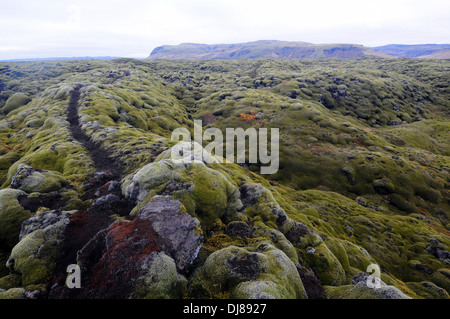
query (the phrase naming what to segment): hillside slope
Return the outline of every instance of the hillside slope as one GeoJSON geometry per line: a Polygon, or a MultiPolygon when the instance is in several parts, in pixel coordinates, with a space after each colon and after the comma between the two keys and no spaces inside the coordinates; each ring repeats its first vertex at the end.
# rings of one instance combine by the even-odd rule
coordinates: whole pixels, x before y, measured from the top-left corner
{"type": "Polygon", "coordinates": [[[450,59],[450,48],[448,49],[444,49],[434,53],[427,55],[423,55],[418,58],[427,59],[450,59]]]}

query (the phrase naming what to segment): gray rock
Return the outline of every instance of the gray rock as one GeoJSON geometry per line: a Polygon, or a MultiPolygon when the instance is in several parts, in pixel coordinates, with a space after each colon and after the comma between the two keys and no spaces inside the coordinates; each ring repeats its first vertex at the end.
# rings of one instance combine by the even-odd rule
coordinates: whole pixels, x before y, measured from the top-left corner
{"type": "Polygon", "coordinates": [[[237,94],[233,95],[233,99],[237,100],[240,99],[244,98],[245,97],[244,95],[240,93],[235,93],[237,94]]]}
{"type": "Polygon", "coordinates": [[[361,282],[366,283],[369,276],[367,273],[361,272],[359,274],[355,275],[352,279],[352,284],[356,285],[357,283],[361,282]]]}
{"type": "Polygon", "coordinates": [[[1,122],[0,125],[0,130],[3,129],[9,129],[13,127],[13,123],[5,121],[3,122],[1,122]]]}
{"type": "Polygon", "coordinates": [[[367,207],[368,203],[367,205],[367,200],[363,197],[362,196],[358,196],[355,200],[356,202],[362,206],[367,207]]]}
{"type": "Polygon", "coordinates": [[[21,230],[19,235],[19,239],[21,239],[28,234],[33,232],[38,229],[43,229],[51,225],[53,225],[59,222],[63,222],[64,224],[68,224],[70,220],[69,219],[71,212],[65,211],[60,212],[55,210],[44,210],[46,211],[41,211],[37,213],[33,216],[23,222],[21,226],[21,230]]]}
{"type": "Polygon", "coordinates": [[[431,245],[426,248],[426,251],[445,263],[448,264],[450,264],[450,252],[449,252],[443,248],[438,244],[432,243],[431,245]]]}
{"type": "Polygon", "coordinates": [[[352,282],[354,286],[354,290],[359,291],[357,290],[365,291],[364,294],[368,293],[379,299],[412,299],[406,295],[400,290],[394,286],[387,285],[380,279],[381,288],[372,288],[368,287],[367,282],[369,275],[361,271],[359,274],[353,277],[352,282]]]}
{"type": "Polygon", "coordinates": [[[155,230],[158,232],[162,247],[166,253],[174,258],[178,269],[183,270],[193,263],[200,249],[202,238],[201,230],[199,221],[190,216],[186,211],[182,203],[169,196],[155,196],[137,213],[137,218],[146,220],[150,220],[155,230]]]}
{"type": "Polygon", "coordinates": [[[366,284],[366,283],[361,282],[356,284],[356,287],[366,289],[371,289],[372,292],[380,299],[412,299],[406,295],[401,291],[397,288],[393,286],[389,286],[382,283],[382,287],[378,288],[368,288],[366,284]]]}
{"type": "Polygon", "coordinates": [[[251,236],[253,232],[253,231],[252,227],[247,224],[246,222],[240,221],[233,221],[227,225],[227,234],[231,236],[238,236],[243,238],[247,238],[251,236]]]}
{"type": "Polygon", "coordinates": [[[108,206],[111,207],[116,203],[120,201],[120,200],[119,196],[112,194],[108,194],[108,195],[98,198],[92,205],[92,207],[108,206]]]}
{"type": "Polygon", "coordinates": [[[19,164],[18,169],[17,167],[16,173],[12,178],[11,182],[10,187],[16,189],[20,188],[20,187],[22,183],[27,177],[32,175],[35,171],[33,168],[27,165],[23,164],[19,164]]]}
{"type": "Polygon", "coordinates": [[[56,172],[43,170],[37,170],[23,163],[18,165],[16,172],[16,174],[12,177],[10,187],[15,189],[19,189],[29,193],[37,192],[42,193],[47,193],[61,189],[64,185],[69,184],[69,181],[60,174],[56,172]]]}
{"type": "Polygon", "coordinates": [[[35,120],[30,120],[25,123],[26,126],[30,128],[34,128],[42,126],[43,122],[42,120],[34,119],[35,120]]]}

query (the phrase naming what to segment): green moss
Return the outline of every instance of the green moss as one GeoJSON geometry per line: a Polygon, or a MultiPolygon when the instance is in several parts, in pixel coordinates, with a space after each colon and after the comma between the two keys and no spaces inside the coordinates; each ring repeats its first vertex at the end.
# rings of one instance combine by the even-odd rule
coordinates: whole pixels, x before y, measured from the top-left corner
{"type": "Polygon", "coordinates": [[[20,195],[25,195],[24,191],[13,189],[4,189],[0,191],[0,242],[3,247],[7,247],[11,249],[18,241],[18,237],[20,232],[22,222],[31,216],[30,212],[23,209],[19,203],[17,199],[20,195]]]}
{"type": "Polygon", "coordinates": [[[349,285],[341,286],[337,287],[325,286],[325,295],[326,299],[408,299],[410,298],[398,289],[392,286],[383,286],[380,288],[370,288],[364,283],[361,282],[355,285],[349,285]]]}
{"type": "Polygon", "coordinates": [[[64,203],[64,207],[63,205],[62,210],[68,211],[86,209],[89,207],[89,203],[84,201],[80,198],[79,194],[76,190],[72,189],[67,189],[67,188],[62,190],[58,193],[61,195],[61,201],[65,202],[64,203]]]}
{"type": "Polygon", "coordinates": [[[0,299],[25,299],[25,290],[22,288],[12,288],[2,292],[0,290],[0,299]]]}
{"type": "Polygon", "coordinates": [[[300,298],[306,298],[306,294],[302,283],[295,266],[285,254],[268,243],[261,243],[254,246],[245,248],[241,248],[234,246],[229,246],[213,253],[208,257],[204,265],[196,270],[189,282],[189,288],[192,293],[198,297],[215,297],[221,292],[226,291],[230,291],[232,298],[300,298]]]}
{"type": "Polygon", "coordinates": [[[421,297],[427,299],[449,299],[449,295],[447,291],[435,285],[434,283],[430,282],[409,282],[411,283],[407,283],[407,286],[421,297]]]}
{"type": "Polygon", "coordinates": [[[151,264],[147,272],[147,274],[137,279],[132,298],[135,299],[174,299],[183,297],[186,291],[187,281],[182,275],[178,274],[174,260],[163,253],[158,253],[153,256],[151,264]]]}
{"type": "Polygon", "coordinates": [[[444,289],[448,292],[450,291],[450,272],[448,268],[442,268],[433,273],[430,281],[434,283],[438,286],[443,288],[444,289]]]}
{"type": "Polygon", "coordinates": [[[25,123],[26,127],[31,128],[36,128],[40,127],[44,124],[44,120],[41,118],[37,119],[32,119],[28,121],[25,123]]]}
{"type": "Polygon", "coordinates": [[[383,195],[388,194],[394,192],[394,186],[391,181],[386,178],[382,179],[378,179],[374,181],[373,182],[372,184],[376,192],[383,195]]]}
{"type": "MultiPolygon", "coordinates": [[[[315,253],[306,253],[304,258],[313,270],[315,274],[320,280],[323,284],[337,286],[343,284],[346,280],[345,271],[339,260],[328,248],[323,242],[319,245],[314,247],[315,253]]],[[[338,254],[341,258],[344,263],[348,263],[348,259],[346,259],[343,250],[342,254],[338,254]]]]}
{"type": "Polygon", "coordinates": [[[122,190],[125,196],[130,196],[133,192],[138,191],[138,201],[142,203],[146,201],[155,194],[164,194],[167,190],[171,189],[171,195],[183,203],[188,213],[198,218],[201,222],[203,229],[208,229],[219,219],[232,209],[238,204],[236,196],[237,190],[222,174],[209,168],[202,163],[193,163],[187,166],[164,159],[145,166],[135,173],[124,178],[122,190]]]}
{"type": "Polygon", "coordinates": [[[38,172],[40,171],[33,171],[32,174],[25,177],[21,177],[21,175],[16,175],[16,179],[20,180],[20,184],[19,189],[24,191],[28,193],[38,192],[39,193],[47,193],[59,190],[65,185],[69,184],[68,180],[58,172],[46,171],[38,172]]]}
{"type": "Polygon", "coordinates": [[[0,171],[3,171],[8,170],[11,165],[15,162],[20,159],[20,154],[19,154],[16,152],[9,152],[5,154],[0,156],[0,171]]]}
{"type": "Polygon", "coordinates": [[[12,249],[7,265],[10,269],[21,274],[22,286],[47,284],[53,279],[57,257],[59,256],[60,250],[62,243],[61,237],[67,222],[63,219],[54,224],[42,229],[38,229],[22,238],[20,242],[12,249]]]}
{"type": "MultiPolygon", "coordinates": [[[[430,239],[437,239],[443,247],[448,247],[448,185],[449,126],[446,120],[448,104],[448,84],[443,80],[449,71],[448,61],[389,60],[369,59],[308,61],[304,60],[180,61],[143,61],[120,59],[112,61],[77,61],[51,62],[1,63],[0,68],[7,90],[0,93],[0,107],[17,91],[34,99],[8,113],[0,124],[0,179],[4,188],[9,186],[19,164],[24,163],[36,168],[57,172],[72,182],[75,189],[60,189],[66,209],[83,209],[90,203],[80,201],[78,194],[82,193],[82,183],[96,170],[88,153],[71,135],[66,117],[69,93],[76,83],[82,84],[79,112],[83,131],[113,158],[125,164],[127,176],[123,182],[124,194],[138,193],[136,211],[154,194],[172,194],[182,201],[188,213],[201,219],[205,242],[200,265],[212,253],[232,245],[243,247],[268,239],[293,262],[319,274],[322,281],[331,282],[333,275],[342,284],[348,284],[352,276],[372,263],[379,263],[390,283],[406,291],[406,283],[428,282],[448,290],[447,265],[426,250],[430,239]],[[192,131],[192,120],[207,116],[213,126],[223,130],[229,127],[280,128],[280,167],[278,173],[270,176],[258,176],[259,165],[213,164],[205,166],[165,167],[171,130],[177,127],[185,127],[192,131]],[[225,225],[236,221],[247,224],[253,235],[242,238],[226,234],[225,225]],[[262,185],[253,203],[237,190],[243,185],[253,183],[262,185]],[[312,232],[305,236],[289,237],[289,230],[294,229],[294,221],[303,223],[312,232]],[[253,112],[259,115],[251,121],[243,121],[239,114],[253,112]],[[282,223],[276,213],[286,212],[288,219],[282,223]],[[315,254],[308,254],[307,248],[315,248],[315,254]],[[19,81],[14,75],[16,71],[22,74],[19,81]],[[155,167],[143,169],[150,162],[155,167]]],[[[269,280],[241,284],[241,296],[250,296],[253,291],[278,297],[292,294],[275,288],[276,284],[269,280]]],[[[203,277],[194,283],[208,297],[229,297],[239,290],[228,287],[211,288],[211,281],[203,277]]],[[[27,266],[42,276],[38,262],[27,266]]],[[[1,261],[10,251],[10,247],[2,252],[1,261]]],[[[41,256],[35,260],[50,262],[41,256]]],[[[28,281],[40,281],[30,275],[28,281]]]]}
{"type": "MultiPolygon", "coordinates": [[[[449,239],[444,236],[439,236],[439,232],[420,220],[405,216],[392,215],[388,217],[384,214],[356,204],[346,197],[326,192],[309,190],[297,194],[297,200],[307,201],[310,206],[316,207],[319,212],[320,222],[329,224],[332,228],[319,228],[319,222],[313,221],[314,225],[322,231],[324,231],[323,236],[330,237],[336,237],[340,239],[340,243],[344,246],[349,263],[350,271],[346,270],[348,276],[354,272],[354,268],[364,272],[368,264],[373,262],[378,264],[384,269],[397,278],[403,281],[430,281],[445,289],[444,275],[439,275],[438,269],[444,267],[444,263],[427,252],[426,248],[429,244],[428,240],[434,236],[438,236],[440,241],[447,243],[449,239]],[[419,257],[420,263],[430,268],[431,272],[421,271],[421,267],[410,266],[408,260],[419,257]]],[[[339,247],[335,247],[334,240],[324,240],[326,244],[330,243],[331,251],[335,253],[339,260],[344,260],[343,265],[347,264],[339,247]]],[[[322,266],[320,259],[316,262],[322,266]]]]}
{"type": "Polygon", "coordinates": [[[23,260],[19,258],[19,262],[13,267],[17,270],[22,272],[22,281],[24,286],[27,285],[34,284],[45,283],[49,282],[52,278],[52,270],[54,266],[50,268],[48,264],[42,261],[31,258],[24,257],[23,260]]]}
{"type": "Polygon", "coordinates": [[[1,289],[7,290],[15,287],[20,287],[21,285],[21,276],[16,274],[11,274],[4,277],[0,278],[0,289],[1,289]]]}
{"type": "Polygon", "coordinates": [[[22,93],[15,93],[7,100],[5,105],[2,110],[3,113],[7,114],[14,110],[15,110],[29,103],[31,100],[26,94],[22,93]]]}
{"type": "Polygon", "coordinates": [[[390,199],[390,203],[399,209],[399,210],[404,211],[408,213],[413,213],[417,211],[417,209],[414,204],[411,203],[406,200],[401,196],[397,194],[393,193],[395,194],[391,194],[390,199]]]}
{"type": "Polygon", "coordinates": [[[148,130],[147,119],[146,117],[141,114],[133,111],[128,114],[129,118],[129,123],[135,127],[136,128],[144,130],[148,130]]]}

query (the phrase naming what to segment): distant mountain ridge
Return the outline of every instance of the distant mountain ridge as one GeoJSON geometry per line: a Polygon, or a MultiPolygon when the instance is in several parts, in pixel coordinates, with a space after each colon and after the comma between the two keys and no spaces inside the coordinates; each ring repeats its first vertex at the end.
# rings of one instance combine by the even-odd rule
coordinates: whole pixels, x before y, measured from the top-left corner
{"type": "MultiPolygon", "coordinates": [[[[439,59],[439,53],[443,51],[450,51],[450,44],[420,44],[414,45],[392,44],[388,45],[380,46],[370,48],[375,51],[397,57],[406,58],[425,58],[434,55],[439,59]]],[[[445,56],[440,58],[446,58],[445,56]]]]}
{"type": "Polygon", "coordinates": [[[315,44],[304,42],[297,42],[270,40],[262,40],[258,41],[232,44],[205,44],[185,43],[177,45],[165,45],[155,48],[151,53],[149,59],[251,59],[262,58],[285,59],[310,59],[333,58],[359,58],[368,56],[389,57],[385,54],[360,45],[350,44],[315,44]]]}
{"type": "Polygon", "coordinates": [[[447,58],[448,54],[440,55],[439,52],[450,49],[450,45],[445,44],[441,45],[399,45],[395,44],[377,47],[367,47],[356,44],[315,44],[306,42],[294,41],[262,40],[252,42],[229,44],[208,44],[184,43],[177,45],[165,45],[157,47],[152,51],[148,59],[253,59],[262,58],[285,59],[312,59],[335,58],[343,59],[371,57],[389,58],[406,57],[418,57],[443,59],[447,58]]]}

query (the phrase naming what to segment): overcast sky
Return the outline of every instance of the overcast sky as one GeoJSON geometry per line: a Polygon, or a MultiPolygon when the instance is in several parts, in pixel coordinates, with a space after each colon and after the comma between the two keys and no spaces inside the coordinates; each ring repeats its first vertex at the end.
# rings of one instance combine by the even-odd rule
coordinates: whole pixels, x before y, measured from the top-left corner
{"type": "Polygon", "coordinates": [[[351,43],[373,46],[395,43],[409,44],[430,43],[450,43],[450,0],[311,0],[305,1],[269,0],[114,0],[0,0],[0,59],[43,57],[101,56],[146,57],[157,46],[165,44],[177,44],[185,42],[202,43],[233,43],[260,40],[278,40],[301,41],[316,43],[351,43]]]}

